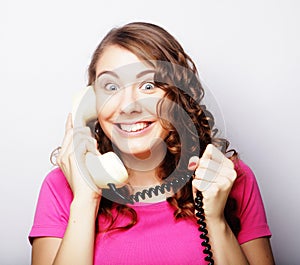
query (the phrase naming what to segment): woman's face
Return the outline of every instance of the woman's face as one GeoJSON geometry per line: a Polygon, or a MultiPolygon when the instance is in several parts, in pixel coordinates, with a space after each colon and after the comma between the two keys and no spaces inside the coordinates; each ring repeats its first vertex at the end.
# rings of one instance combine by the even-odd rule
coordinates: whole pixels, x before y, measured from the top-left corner
{"type": "Polygon", "coordinates": [[[162,99],[165,93],[163,90],[154,86],[154,68],[146,64],[142,61],[134,54],[127,50],[118,46],[107,46],[96,64],[96,73],[95,88],[97,103],[98,120],[104,132],[123,154],[132,154],[140,158],[149,158],[151,148],[164,144],[164,140],[168,133],[161,125],[156,112],[157,105],[160,99],[162,99]]]}

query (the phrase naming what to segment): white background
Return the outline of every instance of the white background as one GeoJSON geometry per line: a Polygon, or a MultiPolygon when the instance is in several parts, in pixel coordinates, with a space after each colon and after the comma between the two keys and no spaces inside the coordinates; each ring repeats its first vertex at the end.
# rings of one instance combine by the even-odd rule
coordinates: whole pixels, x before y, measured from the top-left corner
{"type": "Polygon", "coordinates": [[[49,154],[62,140],[67,113],[71,110],[71,101],[73,94],[87,83],[86,72],[92,52],[109,29],[133,21],[143,21],[152,22],[164,27],[179,40],[196,63],[205,86],[218,104],[225,122],[218,121],[222,131],[239,152],[242,158],[255,172],[264,200],[269,223],[273,233],[272,246],[278,264],[299,264],[299,193],[299,150],[300,144],[299,105],[300,100],[299,61],[300,57],[299,24],[299,4],[298,0],[206,1],[100,1],[75,1],[1,0],[0,5],[0,55],[1,91],[0,104],[1,126],[0,148],[1,152],[0,167],[0,212],[1,216],[0,239],[0,265],[30,264],[30,246],[27,237],[32,224],[37,197],[42,180],[50,169],[49,154]]]}

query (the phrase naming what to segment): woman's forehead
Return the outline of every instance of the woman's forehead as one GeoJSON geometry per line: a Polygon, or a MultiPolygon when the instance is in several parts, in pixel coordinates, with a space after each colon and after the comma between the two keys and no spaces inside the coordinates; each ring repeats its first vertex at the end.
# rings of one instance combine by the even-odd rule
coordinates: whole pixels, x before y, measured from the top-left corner
{"type": "Polygon", "coordinates": [[[135,54],[124,48],[114,45],[112,45],[105,48],[103,52],[100,56],[96,64],[96,73],[98,76],[100,72],[107,71],[114,71],[125,72],[130,71],[131,73],[145,70],[151,68],[144,60],[140,60],[135,54]]]}

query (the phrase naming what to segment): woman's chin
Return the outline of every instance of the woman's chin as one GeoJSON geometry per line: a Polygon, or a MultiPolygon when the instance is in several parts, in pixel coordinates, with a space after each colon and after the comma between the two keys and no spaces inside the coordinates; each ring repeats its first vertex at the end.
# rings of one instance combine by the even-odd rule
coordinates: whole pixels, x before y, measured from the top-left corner
{"type": "Polygon", "coordinates": [[[138,160],[146,160],[150,158],[151,158],[152,152],[149,150],[143,150],[135,149],[125,150],[120,149],[120,155],[123,157],[130,158],[138,160]]]}

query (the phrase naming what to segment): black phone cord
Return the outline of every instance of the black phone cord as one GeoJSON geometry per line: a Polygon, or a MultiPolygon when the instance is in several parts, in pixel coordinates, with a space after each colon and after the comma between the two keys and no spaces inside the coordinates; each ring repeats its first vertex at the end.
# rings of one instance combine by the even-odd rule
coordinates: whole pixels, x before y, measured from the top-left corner
{"type": "Polygon", "coordinates": [[[199,226],[198,230],[201,232],[200,237],[203,240],[201,244],[204,248],[203,253],[207,256],[203,259],[205,259],[205,261],[209,262],[209,265],[213,265],[214,263],[214,261],[212,257],[213,256],[210,245],[208,235],[207,237],[208,232],[206,228],[205,215],[204,216],[203,201],[203,197],[202,192],[198,191],[197,191],[195,201],[196,217],[198,217],[197,224],[198,222],[199,226]]]}
{"type": "Polygon", "coordinates": [[[117,199],[121,200],[122,203],[127,203],[134,204],[134,202],[139,202],[140,198],[144,200],[147,197],[152,198],[153,194],[157,197],[159,193],[164,194],[167,190],[169,193],[172,189],[174,193],[176,192],[185,184],[191,179],[191,175],[187,175],[182,177],[174,179],[173,181],[169,181],[160,185],[155,186],[148,189],[145,189],[129,196],[125,196],[119,192],[115,185],[116,184],[110,183],[107,184],[109,188],[117,198],[117,199]]]}

